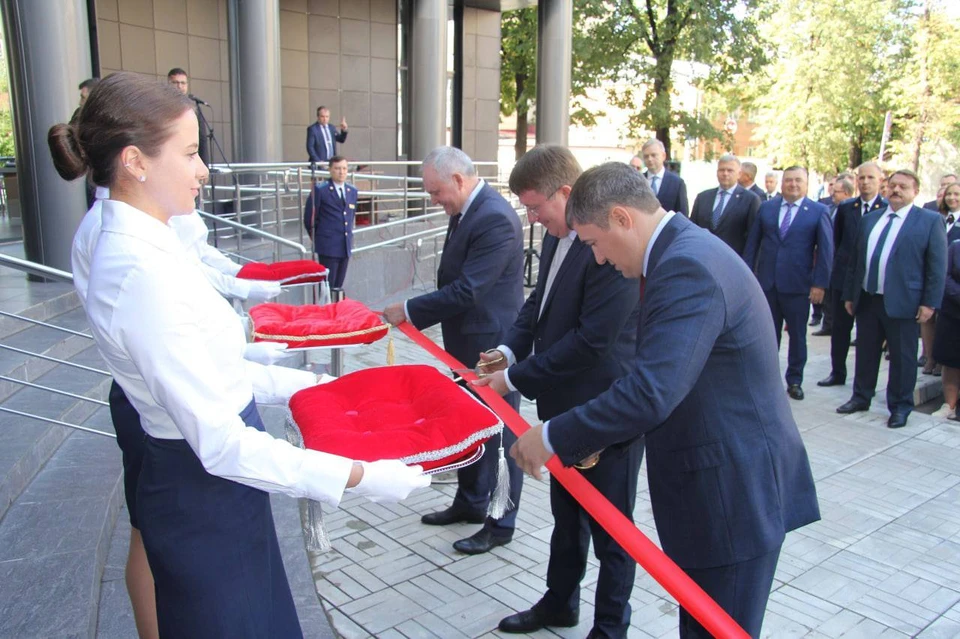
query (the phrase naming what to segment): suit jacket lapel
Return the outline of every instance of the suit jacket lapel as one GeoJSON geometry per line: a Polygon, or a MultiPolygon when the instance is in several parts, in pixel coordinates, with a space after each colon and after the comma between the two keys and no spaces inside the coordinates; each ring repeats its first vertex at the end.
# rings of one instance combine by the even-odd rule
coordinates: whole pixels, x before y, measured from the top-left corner
{"type": "MultiPolygon", "coordinates": [[[[580,251],[586,248],[584,244],[577,237],[573,242],[568,251],[555,276],[553,283],[553,291],[546,291],[544,286],[543,294],[548,294],[547,300],[539,314],[541,318],[547,315],[549,308],[557,296],[559,283],[562,282],[565,272],[571,268],[571,264],[576,258],[580,251]]],[[[554,249],[554,256],[559,243],[558,239],[554,249]]],[[[544,299],[541,294],[540,300],[544,299]]],[[[551,266],[553,257],[551,256],[551,266]]]]}
{"type": "Polygon", "coordinates": [[[677,212],[662,230],[651,250],[650,257],[647,266],[647,271],[646,275],[649,279],[666,249],[672,242],[678,233],[691,223],[691,222],[677,212]]]}

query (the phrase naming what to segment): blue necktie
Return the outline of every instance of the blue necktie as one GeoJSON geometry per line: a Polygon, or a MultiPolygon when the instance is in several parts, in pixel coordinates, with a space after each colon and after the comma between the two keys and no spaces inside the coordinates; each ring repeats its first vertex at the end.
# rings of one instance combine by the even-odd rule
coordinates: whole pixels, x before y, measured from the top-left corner
{"type": "Polygon", "coordinates": [[[791,221],[791,210],[795,205],[788,202],[786,211],[782,222],[781,223],[779,230],[780,239],[783,240],[789,229],[791,221]]]}
{"type": "Polygon", "coordinates": [[[721,217],[724,207],[725,198],[727,194],[725,191],[720,191],[719,196],[719,200],[712,213],[712,225],[715,229],[717,227],[721,217]]]}
{"type": "Polygon", "coordinates": [[[651,187],[655,195],[658,195],[659,185],[659,177],[655,175],[651,179],[651,187]]]}
{"type": "Polygon", "coordinates": [[[881,257],[884,247],[885,242],[890,231],[894,220],[898,215],[891,213],[887,224],[882,231],[870,260],[867,281],[867,292],[874,294],[879,294],[879,274],[881,257]]]}

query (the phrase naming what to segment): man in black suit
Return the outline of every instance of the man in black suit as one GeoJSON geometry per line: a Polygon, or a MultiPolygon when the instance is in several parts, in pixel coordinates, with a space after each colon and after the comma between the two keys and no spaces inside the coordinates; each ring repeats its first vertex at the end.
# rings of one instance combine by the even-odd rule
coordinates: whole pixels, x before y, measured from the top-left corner
{"type": "Polygon", "coordinates": [[[887,386],[888,428],[900,428],[906,425],[908,416],[914,407],[913,393],[917,377],[917,344],[919,336],[919,324],[928,321],[942,301],[945,286],[947,245],[943,221],[940,214],[912,205],[919,189],[919,178],[910,170],[898,170],[888,178],[888,207],[865,215],[860,222],[852,265],[848,270],[844,290],[845,310],[856,317],[857,329],[856,364],[852,398],[836,409],[838,413],[845,414],[868,410],[875,391],[883,341],[887,341],[890,354],[889,382],[887,386]]]}
{"type": "MultiPolygon", "coordinates": [[[[763,294],[747,267],[727,246],[683,217],[663,210],[647,184],[622,163],[609,163],[587,170],[575,185],[568,203],[567,220],[601,263],[611,262],[627,278],[645,277],[636,356],[629,373],[596,398],[527,431],[511,451],[524,471],[539,477],[541,467],[555,452],[563,465],[570,467],[597,450],[606,452],[644,435],[650,499],[662,550],[751,635],[758,638],[785,532],[819,519],[816,493],[806,451],[778,380],[779,366],[775,339],[763,294]]],[[[679,611],[680,637],[709,637],[707,632],[685,609],[679,611]]]]}
{"type": "Polygon", "coordinates": [[[740,165],[740,173],[738,179],[738,183],[744,188],[754,193],[759,199],[761,203],[767,199],[764,190],[758,186],[755,182],[758,171],[757,165],[753,162],[745,161],[740,165]]]}
{"type": "Polygon", "coordinates": [[[764,201],[770,200],[779,195],[777,190],[779,182],[779,178],[775,172],[771,171],[765,175],[765,196],[764,201]]]}
{"type": "Polygon", "coordinates": [[[317,121],[308,127],[306,145],[309,162],[314,163],[328,162],[333,157],[337,155],[337,144],[346,142],[348,131],[346,120],[342,117],[338,131],[330,122],[330,112],[328,108],[322,105],[317,108],[317,121]]]}
{"type": "Polygon", "coordinates": [[[199,132],[198,149],[199,156],[204,163],[209,166],[212,160],[209,144],[209,127],[200,105],[205,103],[194,97],[189,90],[189,82],[187,74],[185,70],[181,68],[173,68],[168,71],[167,79],[169,84],[173,85],[180,93],[189,97],[195,101],[195,111],[198,121],[199,132]]]}
{"type": "Polygon", "coordinates": [[[692,221],[699,226],[713,232],[738,254],[742,256],[750,230],[755,220],[761,203],[759,197],[738,182],[738,176],[743,175],[742,166],[737,157],[729,153],[719,158],[716,173],[719,186],[702,192],[696,197],[691,214],[692,221]]]}
{"type": "MultiPolygon", "coordinates": [[[[537,402],[538,416],[544,421],[594,398],[628,372],[635,352],[639,294],[638,282],[623,278],[611,265],[597,265],[592,252],[565,223],[565,202],[582,169],[566,147],[545,144],[528,151],[517,163],[510,176],[510,187],[526,207],[530,222],[538,221],[548,231],[543,242],[540,277],[497,353],[481,355],[484,362],[502,354],[507,363],[487,369],[497,371],[477,382],[504,394],[514,389],[537,402]]],[[[550,481],[551,510],[555,520],[550,546],[546,593],[532,608],[502,619],[499,630],[512,633],[530,633],[547,626],[573,627],[579,622],[580,581],[585,573],[591,534],[600,566],[597,581],[592,636],[626,638],[631,614],[629,599],[635,576],[635,562],[558,482],[550,481]]],[[[632,520],[640,464],[643,452],[641,437],[624,447],[604,451],[594,465],[583,469],[583,476],[626,516],[632,520]]]]}
{"type": "Polygon", "coordinates": [[[682,178],[666,169],[665,166],[666,154],[664,145],[658,139],[649,139],[641,148],[641,157],[647,169],[644,175],[665,210],[678,212],[685,216],[689,215],[686,186],[682,178]]]}
{"type": "Polygon", "coordinates": [[[957,181],[957,175],[950,173],[941,176],[936,198],[923,204],[923,208],[935,211],[939,211],[941,201],[947,186],[957,181]]]}
{"type": "MultiPolygon", "coordinates": [[[[437,274],[437,290],[385,307],[384,316],[394,326],[408,320],[419,329],[441,323],[444,349],[467,366],[475,362],[481,353],[502,344],[507,330],[512,326],[523,303],[523,233],[517,212],[499,193],[477,176],[473,163],[465,153],[453,147],[441,147],[431,152],[423,161],[423,187],[434,205],[441,205],[450,219],[437,274]]],[[[522,487],[522,474],[512,460],[508,460],[511,508],[499,519],[487,518],[486,513],[495,485],[499,451],[492,441],[480,461],[458,472],[459,487],[451,507],[439,512],[423,515],[422,522],[429,525],[446,525],[459,522],[484,523],[483,527],[472,536],[454,543],[454,549],[467,554],[479,554],[511,541],[522,487]]],[[[512,393],[505,398],[515,408],[519,407],[519,393],[512,393]]],[[[516,438],[504,427],[503,442],[506,448],[516,438]]]]}
{"type": "Polygon", "coordinates": [[[887,207],[887,202],[878,193],[884,178],[883,171],[876,162],[867,162],[857,168],[857,180],[860,196],[843,202],[837,208],[833,223],[834,240],[834,261],[831,273],[828,302],[832,310],[833,323],[831,333],[831,373],[817,384],[822,387],[845,384],[847,373],[846,363],[855,319],[844,309],[843,290],[855,250],[858,226],[863,215],[887,207]]]}
{"type": "MultiPolygon", "coordinates": [[[[827,205],[831,228],[834,228],[838,208],[841,203],[852,198],[855,192],[855,188],[850,174],[844,173],[837,177],[833,183],[830,201],[827,205]]],[[[834,320],[833,306],[831,304],[831,288],[827,289],[823,303],[819,305],[822,319],[822,327],[811,334],[815,336],[831,336],[834,320]]],[[[836,249],[835,231],[834,231],[834,245],[836,249]]],[[[831,280],[834,274],[831,270],[831,280]]]]}

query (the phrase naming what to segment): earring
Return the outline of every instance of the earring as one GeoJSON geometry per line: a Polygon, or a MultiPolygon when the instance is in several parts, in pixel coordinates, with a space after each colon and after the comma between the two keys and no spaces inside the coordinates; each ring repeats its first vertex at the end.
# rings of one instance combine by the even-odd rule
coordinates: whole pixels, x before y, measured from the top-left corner
{"type": "Polygon", "coordinates": [[[146,176],[144,175],[142,175],[138,177],[139,182],[144,183],[146,180],[146,176]]]}

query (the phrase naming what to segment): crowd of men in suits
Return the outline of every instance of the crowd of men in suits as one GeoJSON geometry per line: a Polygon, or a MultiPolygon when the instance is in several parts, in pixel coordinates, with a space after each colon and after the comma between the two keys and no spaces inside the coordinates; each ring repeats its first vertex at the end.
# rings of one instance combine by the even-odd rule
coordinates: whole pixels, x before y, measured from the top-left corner
{"type": "MultiPolygon", "coordinates": [[[[928,373],[939,373],[932,356],[936,310],[943,299],[946,275],[947,229],[960,240],[960,229],[943,203],[944,192],[957,176],[944,175],[936,200],[915,207],[920,185],[918,176],[906,169],[887,174],[876,162],[865,162],[854,171],[828,177],[820,191],[825,195],[818,202],[808,198],[808,171],[797,165],[784,169],[778,193],[775,174],[767,174],[764,189],[756,187],[757,166],[726,154],[717,160],[717,187],[698,193],[690,217],[695,224],[712,232],[746,260],[765,293],[779,343],[782,329],[788,333],[787,395],[796,400],[803,400],[803,372],[807,357],[807,326],[821,326],[813,335],[831,337],[831,372],[818,386],[845,385],[853,325],[858,325],[852,398],[837,409],[842,414],[867,410],[874,396],[882,350],[888,351],[890,371],[887,389],[888,427],[903,427],[912,409],[918,365],[928,373]],[[924,339],[923,357],[917,358],[917,343],[922,332],[924,339]]],[[[681,178],[663,173],[662,145],[651,139],[630,163],[635,168],[646,166],[644,177],[670,187],[656,191],[662,207],[686,215],[686,189],[681,178]]]]}

